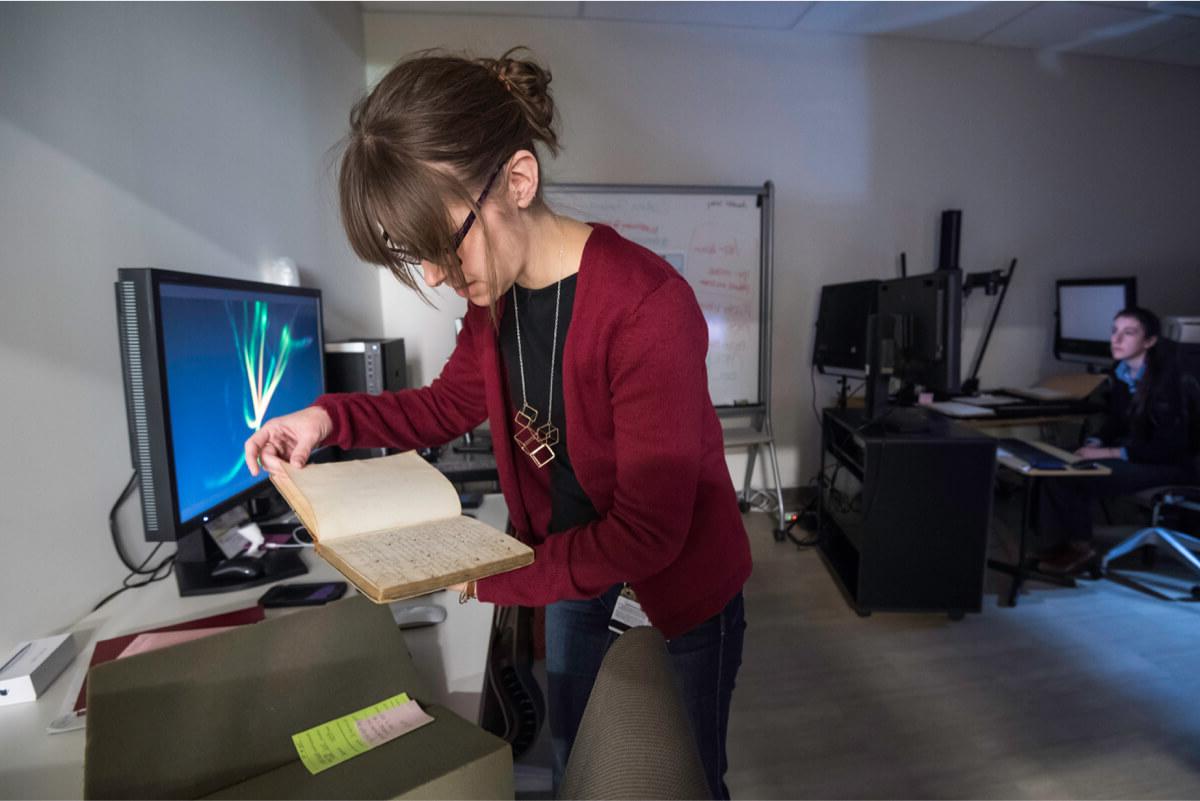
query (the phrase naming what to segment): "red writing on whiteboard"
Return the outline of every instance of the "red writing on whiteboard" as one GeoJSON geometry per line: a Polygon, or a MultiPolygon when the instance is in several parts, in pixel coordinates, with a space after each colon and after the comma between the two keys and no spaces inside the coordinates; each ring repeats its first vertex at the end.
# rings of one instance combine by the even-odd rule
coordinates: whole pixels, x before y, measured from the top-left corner
{"type": "Polygon", "coordinates": [[[742,282],[730,281],[713,278],[704,278],[699,281],[700,286],[708,288],[726,290],[736,292],[749,292],[750,288],[748,283],[742,282]]]}
{"type": "Polygon", "coordinates": [[[697,245],[692,248],[693,252],[708,255],[715,255],[734,256],[739,252],[736,243],[729,243],[727,244],[711,244],[697,245]]]}

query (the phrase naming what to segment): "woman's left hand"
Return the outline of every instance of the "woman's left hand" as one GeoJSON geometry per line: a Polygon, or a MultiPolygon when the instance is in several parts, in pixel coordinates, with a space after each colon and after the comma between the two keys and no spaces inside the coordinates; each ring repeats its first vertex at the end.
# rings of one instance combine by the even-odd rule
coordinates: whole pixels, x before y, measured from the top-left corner
{"type": "Polygon", "coordinates": [[[1119,448],[1115,448],[1091,446],[1084,446],[1075,451],[1075,455],[1083,459],[1121,459],[1121,453],[1119,448]]]}

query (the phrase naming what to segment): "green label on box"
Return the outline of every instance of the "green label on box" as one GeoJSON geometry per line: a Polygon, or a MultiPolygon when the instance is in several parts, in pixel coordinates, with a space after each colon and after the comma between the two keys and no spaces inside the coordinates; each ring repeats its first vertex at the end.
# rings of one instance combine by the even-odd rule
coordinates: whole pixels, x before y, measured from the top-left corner
{"type": "MultiPolygon", "coordinates": [[[[296,734],[292,738],[299,757],[310,773],[315,774],[348,760],[391,738],[380,738],[359,723],[371,724],[394,717],[388,713],[411,703],[414,711],[427,718],[409,698],[405,692],[371,706],[296,734]]],[[[398,730],[394,736],[404,733],[398,730]]]]}

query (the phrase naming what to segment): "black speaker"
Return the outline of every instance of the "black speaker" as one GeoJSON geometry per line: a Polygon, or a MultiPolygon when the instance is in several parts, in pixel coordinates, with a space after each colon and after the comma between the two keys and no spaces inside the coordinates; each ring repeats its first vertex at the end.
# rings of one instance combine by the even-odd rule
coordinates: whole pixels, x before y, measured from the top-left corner
{"type": "Polygon", "coordinates": [[[326,387],[329,392],[366,392],[372,394],[379,394],[385,391],[396,391],[407,387],[406,362],[404,340],[361,339],[326,343],[325,350],[326,387]]]}
{"type": "Polygon", "coordinates": [[[940,240],[938,270],[956,270],[960,268],[959,259],[961,234],[962,210],[944,210],[941,217],[940,240]]]}
{"type": "MultiPolygon", "coordinates": [[[[398,391],[407,387],[407,370],[404,340],[360,339],[347,341],[325,343],[326,390],[330,392],[365,392],[371,394],[398,391]]],[[[337,460],[367,458],[386,455],[388,451],[382,448],[336,451],[333,458],[337,460]]]]}

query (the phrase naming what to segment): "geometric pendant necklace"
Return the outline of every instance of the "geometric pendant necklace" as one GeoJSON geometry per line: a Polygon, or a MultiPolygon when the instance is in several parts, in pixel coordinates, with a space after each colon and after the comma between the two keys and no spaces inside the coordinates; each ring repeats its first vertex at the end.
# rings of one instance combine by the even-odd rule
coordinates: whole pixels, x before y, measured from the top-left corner
{"type": "Polygon", "coordinates": [[[549,383],[550,388],[545,422],[538,426],[539,412],[528,402],[523,361],[523,353],[515,283],[513,287],[513,308],[517,342],[523,406],[513,417],[516,428],[514,439],[522,450],[538,468],[542,468],[555,458],[554,446],[559,442],[559,430],[552,423],[554,376],[562,281],[561,277],[565,239],[560,241],[559,259],[560,263],[560,277],[556,291],[555,313],[550,366],[549,383]]]}

